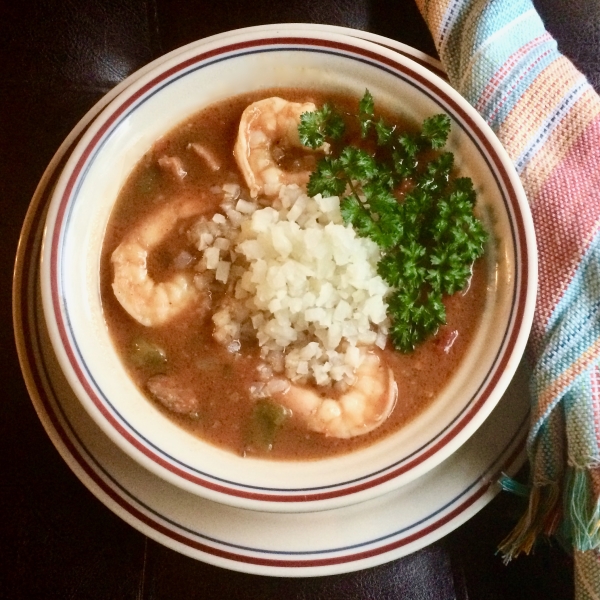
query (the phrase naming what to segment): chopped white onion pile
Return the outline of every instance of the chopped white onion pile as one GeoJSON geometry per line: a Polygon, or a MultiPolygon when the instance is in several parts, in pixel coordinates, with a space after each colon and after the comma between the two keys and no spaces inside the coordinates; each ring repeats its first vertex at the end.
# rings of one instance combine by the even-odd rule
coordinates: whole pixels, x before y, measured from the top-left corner
{"type": "Polygon", "coordinates": [[[360,356],[358,347],[372,345],[385,346],[387,325],[385,297],[389,289],[375,269],[381,255],[374,241],[358,237],[352,228],[343,224],[338,198],[307,197],[297,185],[283,187],[278,200],[266,207],[239,197],[239,190],[227,188],[224,214],[217,213],[211,221],[202,220],[190,231],[194,242],[203,253],[202,268],[213,272],[217,281],[226,284],[233,296],[214,313],[215,338],[225,345],[238,338],[245,322],[252,324],[264,358],[273,365],[280,364],[283,354],[285,375],[294,382],[315,381],[319,386],[338,382],[353,383],[360,356]]]}

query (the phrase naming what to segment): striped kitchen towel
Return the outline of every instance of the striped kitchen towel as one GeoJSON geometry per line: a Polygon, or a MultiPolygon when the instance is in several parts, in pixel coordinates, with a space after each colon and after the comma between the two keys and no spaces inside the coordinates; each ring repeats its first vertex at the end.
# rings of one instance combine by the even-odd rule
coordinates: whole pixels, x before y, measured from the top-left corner
{"type": "Polygon", "coordinates": [[[429,27],[452,85],[480,112],[505,146],[522,180],[532,211],[538,243],[539,259],[539,290],[530,346],[534,367],[532,382],[533,402],[528,452],[531,468],[529,509],[500,548],[507,560],[530,550],[540,534],[557,535],[574,549],[577,599],[600,598],[600,147],[600,98],[585,78],[561,53],[529,0],[415,0],[429,27]]]}

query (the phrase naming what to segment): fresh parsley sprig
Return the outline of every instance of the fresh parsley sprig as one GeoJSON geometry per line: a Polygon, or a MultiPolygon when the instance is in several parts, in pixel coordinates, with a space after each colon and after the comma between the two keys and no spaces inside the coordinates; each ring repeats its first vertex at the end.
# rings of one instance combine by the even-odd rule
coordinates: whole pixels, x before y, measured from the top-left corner
{"type": "Polygon", "coordinates": [[[345,123],[343,117],[328,104],[326,103],[318,111],[302,113],[298,130],[301,143],[305,146],[314,149],[321,147],[327,138],[334,140],[338,140],[342,138],[345,132],[345,123]]]}
{"type": "Polygon", "coordinates": [[[364,139],[367,137],[370,128],[373,123],[374,115],[374,101],[372,96],[368,90],[366,90],[359,104],[359,112],[358,116],[361,130],[361,135],[364,139]]]}
{"type": "MultiPolygon", "coordinates": [[[[453,178],[454,158],[451,152],[443,151],[452,123],[447,115],[439,114],[425,119],[419,132],[404,132],[376,116],[373,98],[367,89],[359,104],[357,116],[361,140],[372,139],[377,151],[367,151],[358,144],[344,146],[337,155],[328,155],[319,161],[309,180],[308,191],[309,195],[339,196],[342,216],[345,223],[352,225],[359,235],[373,239],[383,251],[377,271],[393,290],[387,298],[391,340],[397,349],[407,352],[436,331],[447,320],[442,296],[462,290],[471,276],[473,262],[483,254],[487,233],[473,212],[477,196],[470,178],[453,178]]],[[[347,128],[341,115],[328,103],[317,111],[302,115],[299,131],[302,144],[312,148],[321,147],[325,142],[342,140],[347,128]]]]}

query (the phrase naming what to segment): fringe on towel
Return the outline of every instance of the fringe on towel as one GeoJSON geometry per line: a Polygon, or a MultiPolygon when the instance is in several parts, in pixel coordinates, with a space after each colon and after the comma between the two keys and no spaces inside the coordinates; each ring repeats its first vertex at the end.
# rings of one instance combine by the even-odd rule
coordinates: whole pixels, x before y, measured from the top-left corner
{"type": "Polygon", "coordinates": [[[571,467],[567,468],[567,480],[565,496],[565,523],[566,535],[572,540],[573,548],[582,552],[600,548],[600,499],[594,485],[594,475],[597,474],[597,469],[571,467]]]}
{"type": "Polygon", "coordinates": [[[562,494],[558,483],[550,483],[528,487],[503,474],[498,481],[504,490],[526,497],[528,489],[528,508],[509,535],[500,544],[498,550],[502,554],[504,562],[508,563],[522,553],[529,554],[534,547],[536,540],[542,535],[550,537],[556,534],[559,529],[562,536],[569,540],[573,549],[577,551],[586,551],[600,548],[600,500],[594,485],[594,469],[569,466],[566,470],[565,484],[562,494]]]}
{"type": "MultiPolygon", "coordinates": [[[[558,484],[548,484],[541,486],[533,486],[529,492],[529,502],[528,507],[510,534],[500,544],[498,550],[502,554],[505,564],[522,553],[529,554],[532,550],[536,541],[540,535],[553,535],[558,527],[561,515],[560,490],[558,484]]],[[[505,475],[503,489],[511,490],[515,482],[511,485],[507,485],[507,479],[505,475]]]]}

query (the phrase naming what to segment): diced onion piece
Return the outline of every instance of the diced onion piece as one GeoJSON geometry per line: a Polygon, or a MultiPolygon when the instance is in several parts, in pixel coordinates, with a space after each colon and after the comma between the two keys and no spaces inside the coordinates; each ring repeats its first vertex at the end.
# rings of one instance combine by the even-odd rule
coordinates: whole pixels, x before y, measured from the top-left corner
{"type": "Polygon", "coordinates": [[[212,270],[216,269],[219,263],[220,252],[218,248],[211,246],[205,250],[204,255],[206,261],[206,265],[207,269],[211,269],[212,270]]]}
{"type": "Polygon", "coordinates": [[[223,283],[227,283],[228,278],[230,270],[231,264],[230,262],[221,260],[218,263],[215,274],[215,279],[223,283]]]}

